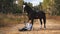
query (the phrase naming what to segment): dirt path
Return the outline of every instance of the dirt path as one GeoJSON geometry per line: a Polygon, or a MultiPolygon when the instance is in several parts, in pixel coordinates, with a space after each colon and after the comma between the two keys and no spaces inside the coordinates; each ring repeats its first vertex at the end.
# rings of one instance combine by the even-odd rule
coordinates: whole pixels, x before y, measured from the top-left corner
{"type": "Polygon", "coordinates": [[[47,26],[46,30],[44,30],[43,26],[41,30],[40,27],[40,23],[37,23],[40,21],[36,21],[36,23],[34,23],[33,28],[33,30],[32,31],[28,31],[22,32],[18,31],[18,29],[23,27],[25,25],[23,24],[19,24],[15,26],[10,27],[6,27],[0,28],[0,34],[60,34],[60,21],[58,21],[51,19],[47,19],[47,22],[46,26],[47,26]]]}

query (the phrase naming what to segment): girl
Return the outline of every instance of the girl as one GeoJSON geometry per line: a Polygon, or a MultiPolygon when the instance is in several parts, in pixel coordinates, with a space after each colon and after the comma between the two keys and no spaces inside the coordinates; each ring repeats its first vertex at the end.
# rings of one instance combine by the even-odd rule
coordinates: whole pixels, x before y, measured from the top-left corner
{"type": "Polygon", "coordinates": [[[32,25],[30,20],[28,23],[25,23],[25,27],[21,29],[18,30],[20,31],[27,31],[32,29],[32,25]]]}

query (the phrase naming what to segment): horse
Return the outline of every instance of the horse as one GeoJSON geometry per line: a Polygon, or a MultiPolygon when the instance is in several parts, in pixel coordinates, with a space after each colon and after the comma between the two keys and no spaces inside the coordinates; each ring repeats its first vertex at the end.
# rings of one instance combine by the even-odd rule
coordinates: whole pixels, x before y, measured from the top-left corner
{"type": "MultiPolygon", "coordinates": [[[[27,12],[29,20],[31,20],[32,25],[33,25],[34,18],[35,19],[39,19],[41,24],[41,27],[39,28],[42,28],[42,20],[43,18],[44,25],[44,29],[46,29],[46,17],[45,12],[44,12],[41,10],[40,10],[37,12],[30,7],[26,2],[25,4],[22,5],[25,5],[24,10],[25,11],[27,12]]],[[[32,26],[32,27],[33,27],[34,26],[32,26]]]]}

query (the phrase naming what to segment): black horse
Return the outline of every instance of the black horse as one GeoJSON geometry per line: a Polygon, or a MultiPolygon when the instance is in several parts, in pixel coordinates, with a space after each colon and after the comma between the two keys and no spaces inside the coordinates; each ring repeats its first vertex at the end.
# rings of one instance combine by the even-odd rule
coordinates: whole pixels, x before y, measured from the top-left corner
{"type": "Polygon", "coordinates": [[[28,15],[29,21],[30,19],[33,26],[33,23],[34,19],[40,19],[41,26],[42,28],[42,18],[44,22],[44,28],[46,28],[46,16],[44,12],[40,10],[37,12],[34,10],[29,6],[28,5],[27,3],[23,4],[25,5],[24,10],[25,11],[29,14],[28,15]]]}

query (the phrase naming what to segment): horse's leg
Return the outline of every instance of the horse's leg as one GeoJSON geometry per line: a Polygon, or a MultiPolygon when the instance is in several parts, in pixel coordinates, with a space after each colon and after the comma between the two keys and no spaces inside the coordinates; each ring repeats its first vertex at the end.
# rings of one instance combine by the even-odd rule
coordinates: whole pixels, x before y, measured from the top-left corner
{"type": "Polygon", "coordinates": [[[31,22],[33,26],[33,23],[34,19],[31,19],[31,22]]]}
{"type": "Polygon", "coordinates": [[[46,29],[46,17],[43,18],[44,24],[44,29],[46,29]]]}
{"type": "Polygon", "coordinates": [[[32,26],[31,28],[32,30],[33,24],[34,19],[31,19],[32,26]]]}
{"type": "Polygon", "coordinates": [[[41,30],[42,26],[42,19],[40,19],[40,24],[41,22],[40,28],[41,30]]]}
{"type": "Polygon", "coordinates": [[[30,18],[29,19],[28,21],[31,21],[32,26],[31,28],[32,30],[33,24],[34,19],[30,18]]]}

